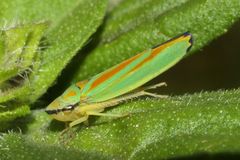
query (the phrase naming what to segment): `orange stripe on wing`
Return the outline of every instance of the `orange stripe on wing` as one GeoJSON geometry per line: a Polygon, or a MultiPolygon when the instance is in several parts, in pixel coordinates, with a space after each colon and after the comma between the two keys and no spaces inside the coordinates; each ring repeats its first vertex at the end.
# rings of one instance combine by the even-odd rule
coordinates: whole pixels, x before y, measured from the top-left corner
{"type": "Polygon", "coordinates": [[[115,74],[119,72],[119,71],[123,69],[128,65],[135,60],[140,56],[143,54],[141,53],[139,54],[138,54],[135,56],[121,63],[112,69],[108,71],[105,72],[93,82],[89,90],[89,91],[94,88],[98,86],[98,85],[102,83],[111,77],[115,74]]]}
{"type": "MultiPolygon", "coordinates": [[[[89,91],[105,81],[121,70],[123,69],[132,62],[144,53],[143,51],[142,53],[138,54],[135,56],[121,63],[114,68],[110,70],[105,72],[93,82],[89,90],[89,91]]],[[[143,65],[143,64],[152,59],[162,51],[162,50],[171,45],[174,43],[182,41],[189,40],[191,39],[191,36],[181,35],[183,36],[178,37],[167,42],[153,49],[151,55],[146,58],[140,63],[137,65],[126,74],[124,75],[126,75],[131,72],[134,71],[143,65]]]]}
{"type": "Polygon", "coordinates": [[[190,40],[190,38],[192,37],[188,36],[182,35],[184,36],[181,36],[175,39],[169,41],[153,49],[152,53],[140,63],[137,65],[132,69],[127,73],[129,73],[134,71],[141,67],[141,66],[152,59],[157,55],[161,53],[161,51],[168,47],[177,42],[184,41],[187,39],[190,40]]]}
{"type": "Polygon", "coordinates": [[[76,96],[76,92],[74,91],[70,91],[62,98],[67,99],[69,97],[76,96]]]}

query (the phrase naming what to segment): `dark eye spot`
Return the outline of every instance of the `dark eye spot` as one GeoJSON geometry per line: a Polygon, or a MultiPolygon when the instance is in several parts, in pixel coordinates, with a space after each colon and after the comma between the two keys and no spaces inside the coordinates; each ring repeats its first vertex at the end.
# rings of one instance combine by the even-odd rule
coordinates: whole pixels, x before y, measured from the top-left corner
{"type": "Polygon", "coordinates": [[[74,106],[72,105],[70,105],[66,107],[61,109],[62,112],[66,111],[70,111],[74,110],[74,106]]]}
{"type": "Polygon", "coordinates": [[[73,105],[69,105],[61,109],[61,111],[70,111],[74,110],[75,107],[79,105],[79,103],[77,103],[73,105]]]}
{"type": "Polygon", "coordinates": [[[74,105],[70,105],[65,108],[68,110],[73,110],[75,108],[74,105]]]}
{"type": "Polygon", "coordinates": [[[61,109],[49,110],[44,111],[47,112],[49,114],[58,114],[59,112],[70,111],[75,110],[73,109],[79,105],[79,103],[77,103],[73,105],[69,105],[61,109]]]}

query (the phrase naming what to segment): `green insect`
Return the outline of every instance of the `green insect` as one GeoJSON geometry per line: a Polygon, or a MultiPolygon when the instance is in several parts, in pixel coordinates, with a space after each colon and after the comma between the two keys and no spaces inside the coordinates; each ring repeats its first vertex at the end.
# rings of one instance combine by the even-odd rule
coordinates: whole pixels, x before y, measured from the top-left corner
{"type": "Polygon", "coordinates": [[[165,83],[161,83],[143,88],[138,88],[165,71],[174,65],[183,58],[186,53],[192,46],[192,35],[187,32],[181,35],[153,48],[140,53],[103,72],[96,75],[89,80],[82,81],[72,85],[60,96],[51,103],[46,109],[47,113],[57,120],[66,122],[70,122],[69,127],[74,126],[88,120],[90,115],[99,116],[120,117],[124,114],[114,114],[102,113],[106,107],[114,106],[128,100],[141,96],[150,96],[163,98],[163,96],[148,92],[146,90],[158,87],[165,85],[165,83]]]}

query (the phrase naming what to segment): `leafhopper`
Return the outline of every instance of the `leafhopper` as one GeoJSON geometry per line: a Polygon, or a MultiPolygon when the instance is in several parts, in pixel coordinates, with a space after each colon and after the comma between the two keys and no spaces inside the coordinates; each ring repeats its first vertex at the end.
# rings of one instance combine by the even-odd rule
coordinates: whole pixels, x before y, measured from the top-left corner
{"type": "Polygon", "coordinates": [[[114,114],[102,113],[105,108],[114,106],[128,100],[141,96],[164,97],[163,96],[148,92],[147,90],[165,85],[165,83],[161,83],[146,87],[138,88],[165,71],[174,65],[183,58],[192,45],[192,35],[187,32],[183,34],[155,47],[144,51],[134,56],[107,70],[92,77],[91,79],[79,82],[70,86],[62,95],[57,98],[46,108],[46,112],[55,119],[60,121],[69,122],[69,128],[88,120],[89,116],[99,116],[120,117],[124,114],[114,114]]]}

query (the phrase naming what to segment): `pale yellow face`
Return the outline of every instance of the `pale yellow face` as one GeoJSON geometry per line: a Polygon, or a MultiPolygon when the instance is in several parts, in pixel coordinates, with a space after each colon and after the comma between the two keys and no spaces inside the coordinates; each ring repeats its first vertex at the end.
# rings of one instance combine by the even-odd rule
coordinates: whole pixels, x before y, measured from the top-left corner
{"type": "Polygon", "coordinates": [[[73,121],[79,118],[80,114],[79,116],[74,109],[72,111],[72,109],[61,111],[63,109],[58,109],[60,105],[59,105],[60,103],[58,98],[56,99],[50,104],[48,106],[46,109],[46,112],[55,119],[59,121],[73,121]]]}
{"type": "Polygon", "coordinates": [[[45,111],[55,119],[61,121],[73,121],[81,117],[76,111],[76,109],[79,105],[80,104],[79,101],[80,97],[79,94],[79,88],[78,88],[74,85],[72,85],[60,96],[48,105],[45,111]]]}

